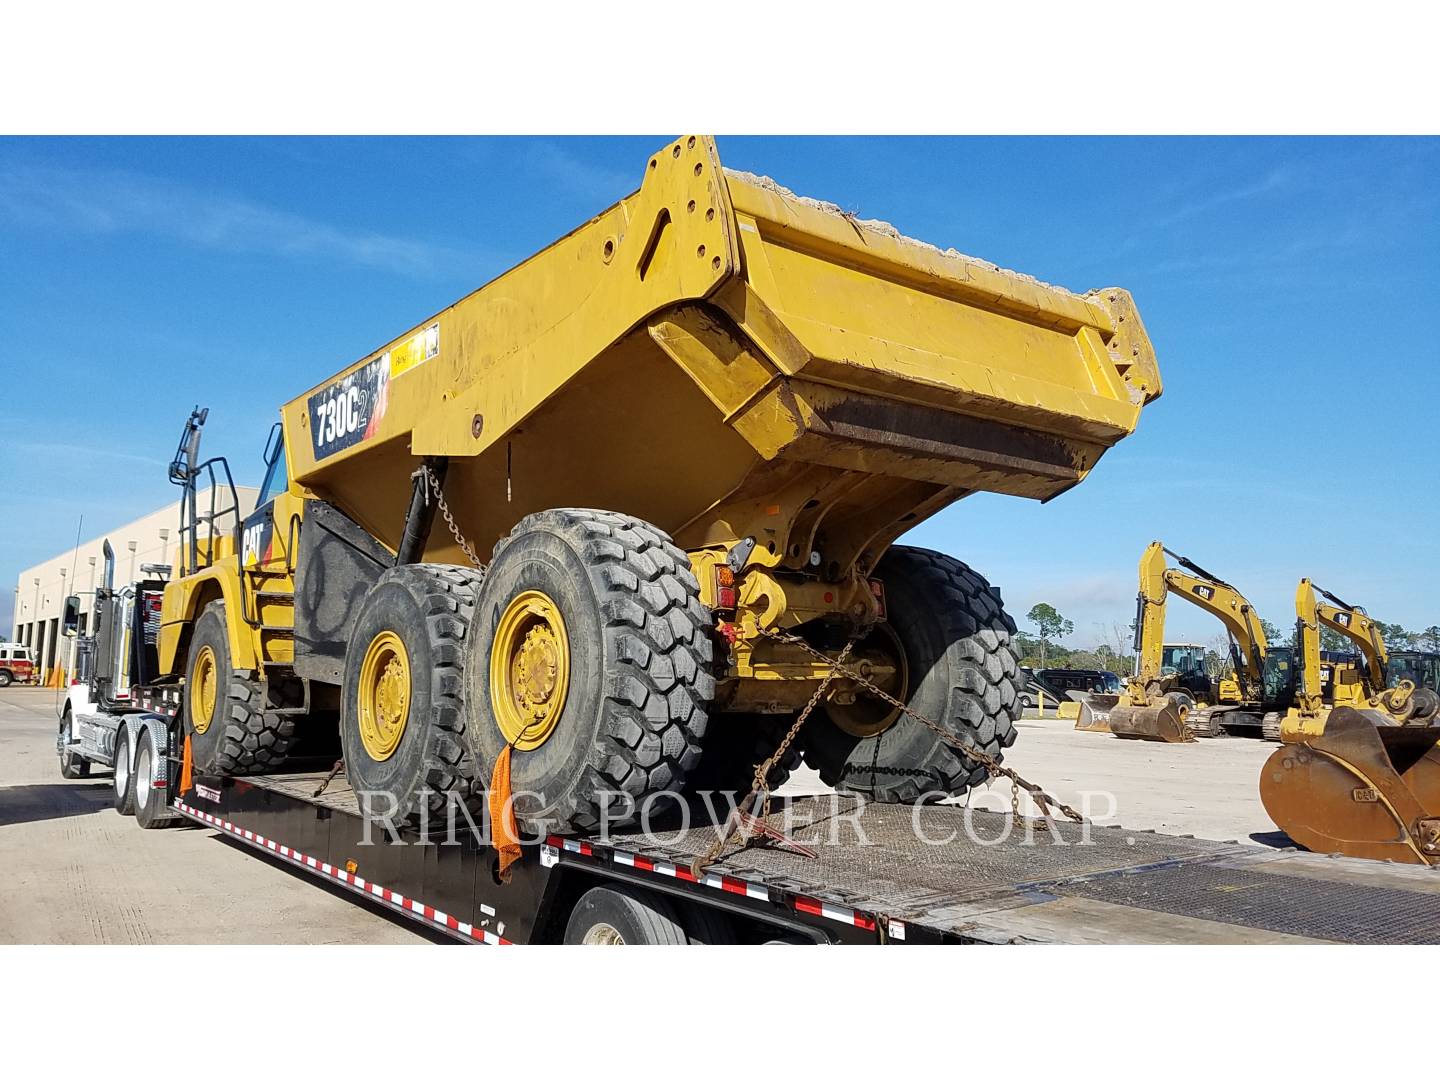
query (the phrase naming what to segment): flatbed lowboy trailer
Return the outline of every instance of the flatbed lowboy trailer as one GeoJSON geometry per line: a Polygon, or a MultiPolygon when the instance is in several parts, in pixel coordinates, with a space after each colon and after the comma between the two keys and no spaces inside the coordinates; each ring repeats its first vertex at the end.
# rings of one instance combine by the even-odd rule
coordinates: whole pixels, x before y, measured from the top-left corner
{"type": "Polygon", "coordinates": [[[812,857],[779,846],[732,850],[697,876],[689,868],[715,837],[712,827],[586,839],[550,837],[528,849],[504,885],[495,878],[495,853],[462,824],[452,842],[399,843],[378,824],[367,830],[355,795],[341,776],[317,796],[326,772],[250,778],[198,777],[173,808],[247,846],[460,940],[500,944],[594,940],[595,906],[581,901],[597,889],[645,902],[683,928],[690,943],[777,941],[792,943],[1258,943],[1267,942],[1440,943],[1440,873],[1426,869],[1115,828],[1061,823],[1028,831],[1005,814],[940,805],[918,807],[860,802],[849,796],[778,799],[769,822],[815,852],[812,857]]]}

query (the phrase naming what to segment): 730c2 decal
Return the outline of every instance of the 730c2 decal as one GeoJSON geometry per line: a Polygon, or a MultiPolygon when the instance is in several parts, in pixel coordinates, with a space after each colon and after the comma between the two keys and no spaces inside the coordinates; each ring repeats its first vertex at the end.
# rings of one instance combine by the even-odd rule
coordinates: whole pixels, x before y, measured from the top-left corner
{"type": "Polygon", "coordinates": [[[373,437],[376,433],[388,407],[388,390],[390,381],[439,354],[439,324],[435,323],[333,383],[318,390],[306,399],[314,457],[318,461],[373,437]]]}

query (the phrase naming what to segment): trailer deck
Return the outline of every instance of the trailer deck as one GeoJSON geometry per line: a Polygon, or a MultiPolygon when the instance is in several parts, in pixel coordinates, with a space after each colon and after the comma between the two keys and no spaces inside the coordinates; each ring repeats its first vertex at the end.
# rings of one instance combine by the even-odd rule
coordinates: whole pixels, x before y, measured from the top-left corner
{"type": "Polygon", "coordinates": [[[767,822],[813,850],[814,858],[779,847],[733,848],[698,876],[689,868],[715,837],[709,825],[587,838],[550,837],[528,848],[507,884],[495,879],[493,851],[466,829],[419,844],[413,836],[395,844],[377,824],[367,834],[354,791],[338,776],[317,796],[324,772],[243,779],[202,778],[175,804],[178,811],[259,850],[464,940],[505,943],[555,940],[555,920],[577,888],[620,879],[681,901],[706,904],[799,940],[900,943],[1252,943],[1269,942],[1440,943],[1440,874],[1434,870],[1122,829],[1059,823],[1037,830],[1004,814],[952,806],[901,807],[834,795],[778,800],[767,822]]]}

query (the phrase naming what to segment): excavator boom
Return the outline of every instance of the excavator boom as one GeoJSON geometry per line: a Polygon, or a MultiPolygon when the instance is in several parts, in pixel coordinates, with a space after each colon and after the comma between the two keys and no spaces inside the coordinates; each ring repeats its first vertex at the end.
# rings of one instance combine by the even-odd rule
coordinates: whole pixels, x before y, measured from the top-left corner
{"type": "MultiPolygon", "coordinates": [[[[1257,701],[1262,696],[1264,663],[1268,643],[1254,606],[1233,586],[1157,541],[1148,546],[1140,561],[1136,635],[1137,668],[1123,695],[1108,711],[1108,730],[1121,737],[1171,742],[1190,741],[1193,737],[1188,725],[1188,705],[1180,695],[1171,694],[1163,668],[1166,597],[1174,593],[1218,618],[1236,646],[1237,674],[1246,696],[1257,701]],[[1172,556],[1183,570],[1168,567],[1166,555],[1172,556]]],[[[1102,714],[1106,703],[1091,701],[1092,710],[1102,714]]],[[[1102,730],[1092,719],[1086,730],[1102,730]]]]}

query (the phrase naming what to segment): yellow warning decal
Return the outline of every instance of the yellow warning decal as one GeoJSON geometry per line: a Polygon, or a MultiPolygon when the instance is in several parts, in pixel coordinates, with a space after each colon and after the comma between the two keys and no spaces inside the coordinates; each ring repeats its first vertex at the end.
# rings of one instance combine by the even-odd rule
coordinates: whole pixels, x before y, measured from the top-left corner
{"type": "Polygon", "coordinates": [[[391,378],[397,377],[438,355],[439,351],[439,326],[438,322],[418,332],[406,341],[395,346],[389,352],[391,378]]]}

